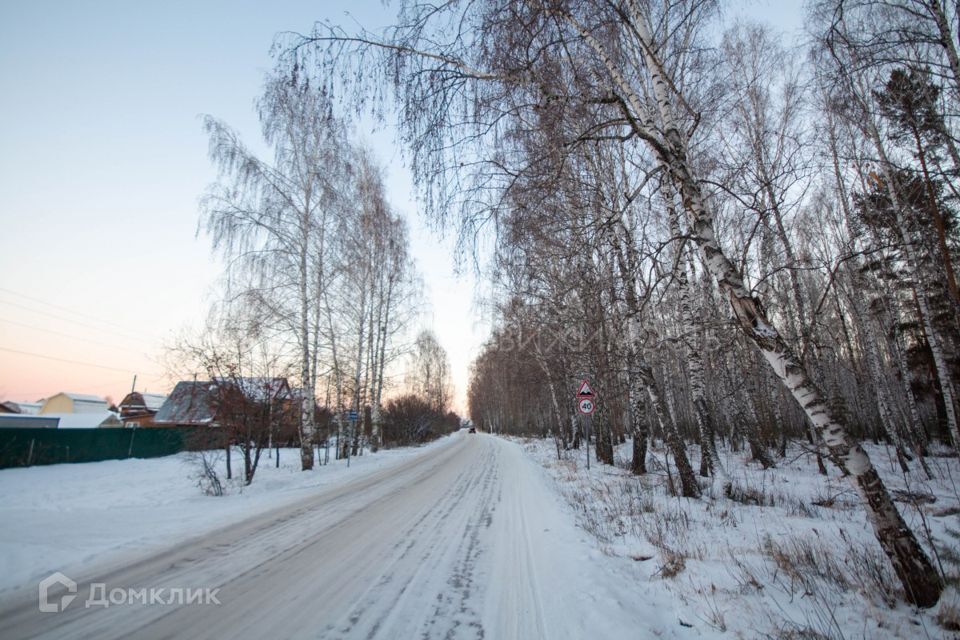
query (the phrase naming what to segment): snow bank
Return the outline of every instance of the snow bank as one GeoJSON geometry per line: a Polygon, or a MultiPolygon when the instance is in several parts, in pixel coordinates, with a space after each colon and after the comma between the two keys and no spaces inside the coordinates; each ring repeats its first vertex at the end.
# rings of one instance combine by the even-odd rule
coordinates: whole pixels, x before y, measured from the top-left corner
{"type": "MultiPolygon", "coordinates": [[[[905,604],[889,562],[883,555],[850,483],[832,471],[829,477],[819,476],[813,456],[797,448],[767,471],[746,459],[747,453],[721,452],[734,483],[737,499],[711,498],[709,485],[703,499],[693,500],[669,496],[664,451],[652,449],[647,460],[652,472],[638,479],[628,472],[631,442],[618,447],[616,468],[594,463],[587,472],[583,450],[565,452],[559,461],[553,440],[522,440],[524,450],[547,470],[583,529],[590,533],[597,548],[627,571],[639,565],[648,567],[635,592],[642,601],[653,590],[668,595],[678,623],[696,630],[705,637],[954,638],[954,632],[937,625],[937,615],[959,610],[956,592],[950,588],[937,608],[920,612],[905,604]]],[[[867,445],[868,450],[909,525],[955,583],[960,581],[960,465],[956,458],[938,457],[927,458],[938,479],[929,481],[914,461],[910,474],[902,474],[890,449],[867,445]]],[[[698,455],[694,447],[691,461],[697,469],[698,455]]]]}

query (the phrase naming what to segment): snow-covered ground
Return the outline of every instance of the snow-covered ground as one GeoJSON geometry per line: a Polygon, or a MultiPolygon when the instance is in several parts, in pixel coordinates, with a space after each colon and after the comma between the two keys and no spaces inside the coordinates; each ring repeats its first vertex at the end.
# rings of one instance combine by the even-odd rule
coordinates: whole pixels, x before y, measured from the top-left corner
{"type": "Polygon", "coordinates": [[[747,460],[748,452],[722,454],[740,498],[690,500],[669,495],[663,450],[651,451],[651,474],[637,479],[628,473],[630,441],[617,449],[617,468],[593,463],[587,472],[583,450],[563,452],[559,461],[553,440],[521,440],[524,450],[545,468],[581,526],[592,535],[595,546],[625,569],[644,566],[644,576],[635,590],[637,599],[652,597],[670,602],[679,624],[693,626],[705,637],[840,638],[955,638],[958,630],[948,621],[960,622],[960,602],[956,589],[960,568],[960,467],[956,458],[928,458],[937,480],[929,481],[915,462],[909,475],[902,474],[886,447],[866,446],[911,527],[947,574],[949,586],[937,609],[918,611],[904,603],[898,582],[877,543],[850,484],[831,470],[829,478],[818,475],[814,457],[797,448],[769,471],[747,460]]]}
{"type": "MultiPolygon", "coordinates": [[[[460,433],[422,448],[382,451],[301,473],[297,450],[283,450],[279,470],[265,458],[252,487],[230,485],[227,497],[205,497],[196,484],[196,464],[189,453],[163,458],[0,470],[0,601],[5,601],[9,637],[172,635],[255,637],[270,635],[304,637],[597,638],[953,638],[938,618],[957,616],[958,598],[952,586],[936,610],[919,612],[906,605],[850,487],[841,477],[819,477],[812,457],[798,449],[766,472],[740,454],[723,453],[740,498],[687,500],[669,495],[663,451],[651,451],[649,475],[637,479],[624,470],[630,443],[618,448],[619,467],[584,466],[583,451],[566,453],[558,462],[552,441],[504,439],[460,433]],[[55,618],[37,614],[33,584],[53,571],[129,589],[175,586],[221,587],[222,607],[74,607],[55,618]],[[244,613],[257,608],[256,620],[244,613]]],[[[960,569],[960,502],[954,480],[960,480],[957,458],[930,458],[937,481],[927,481],[918,469],[904,477],[881,446],[868,449],[924,546],[932,550],[955,586],[960,569]]]]}
{"type": "MultiPolygon", "coordinates": [[[[141,556],[312,495],[318,488],[332,486],[384,469],[441,445],[444,439],[423,447],[398,448],[351,458],[349,469],[346,460],[334,460],[309,472],[300,471],[300,449],[280,449],[280,468],[264,452],[252,484],[245,487],[237,478],[242,477],[242,458],[237,450],[231,458],[235,481],[227,483],[224,497],[205,496],[198,486],[198,454],[186,453],[151,459],[133,459],[0,470],[0,593],[32,584],[54,571],[67,572],[94,564],[120,562],[126,557],[141,556]]],[[[225,477],[225,458],[216,455],[221,477],[225,477]]]]}
{"type": "Polygon", "coordinates": [[[36,592],[0,599],[4,638],[266,638],[432,638],[452,640],[580,640],[586,638],[700,638],[711,631],[698,623],[685,624],[670,592],[644,581],[647,570],[642,563],[622,563],[597,549],[589,533],[577,527],[562,496],[557,494],[547,473],[515,443],[482,434],[459,434],[445,439],[425,454],[339,485],[318,489],[311,496],[157,553],[142,553],[126,564],[98,572],[69,573],[77,580],[76,603],[57,614],[38,612],[36,592]],[[146,592],[200,589],[214,589],[219,597],[215,603],[144,600],[146,592]],[[97,585],[101,585],[99,605],[89,606],[97,585]],[[102,599],[109,590],[111,606],[102,599]]]}

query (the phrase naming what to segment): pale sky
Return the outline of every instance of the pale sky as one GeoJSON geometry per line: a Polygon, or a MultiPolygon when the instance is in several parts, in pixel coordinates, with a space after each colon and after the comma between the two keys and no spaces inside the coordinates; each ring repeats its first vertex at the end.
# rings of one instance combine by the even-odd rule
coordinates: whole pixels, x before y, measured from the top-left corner
{"type": "MultiPolygon", "coordinates": [[[[64,390],[122,399],[137,373],[139,391],[168,391],[160,358],[162,345],[183,326],[197,325],[206,311],[212,285],[221,272],[205,236],[195,237],[199,197],[215,176],[198,116],[211,113],[240,131],[246,142],[255,148],[260,136],[253,105],[272,62],[268,52],[276,32],[309,30],[317,19],[376,28],[391,22],[394,10],[374,0],[347,1],[271,0],[173,0],[162,2],[132,2],[128,0],[0,0],[0,223],[0,399],[32,401],[64,390]]],[[[409,177],[390,131],[371,133],[368,126],[359,132],[389,169],[388,188],[394,206],[409,217],[413,246],[432,312],[425,314],[424,324],[434,330],[451,358],[457,410],[463,410],[468,367],[489,329],[474,305],[475,280],[453,275],[452,243],[428,232],[418,212],[409,177]]],[[[742,0],[724,5],[794,32],[799,24],[800,1],[742,0]]]]}
{"type": "MultiPolygon", "coordinates": [[[[139,390],[168,391],[160,356],[162,344],[184,325],[198,324],[206,310],[212,285],[221,272],[205,236],[195,237],[199,197],[214,177],[198,115],[208,113],[228,122],[256,149],[260,130],[252,107],[272,62],[268,52],[275,33],[287,30],[306,32],[317,19],[349,24],[344,8],[367,27],[389,24],[393,11],[376,2],[254,1],[170,1],[162,2],[1,0],[0,5],[0,213],[3,235],[0,255],[0,399],[32,401],[64,390],[108,396],[119,402],[137,373],[139,390]]],[[[409,176],[390,131],[371,134],[369,125],[357,133],[372,146],[389,172],[388,187],[393,205],[409,217],[413,248],[432,311],[425,314],[424,325],[434,330],[451,358],[457,409],[463,410],[468,367],[486,333],[473,306],[474,279],[454,277],[451,244],[427,231],[413,199],[409,176]]]]}

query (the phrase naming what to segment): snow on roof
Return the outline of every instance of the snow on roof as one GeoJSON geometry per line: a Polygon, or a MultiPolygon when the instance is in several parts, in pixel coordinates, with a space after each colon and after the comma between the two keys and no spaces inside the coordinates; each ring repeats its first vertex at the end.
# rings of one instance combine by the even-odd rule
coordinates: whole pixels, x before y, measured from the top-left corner
{"type": "Polygon", "coordinates": [[[238,378],[214,378],[214,383],[234,385],[240,388],[246,397],[254,401],[259,402],[280,399],[287,399],[291,397],[288,384],[286,378],[248,377],[238,378]]]}
{"type": "Polygon", "coordinates": [[[28,415],[37,415],[42,406],[42,401],[40,402],[14,402],[20,408],[21,414],[28,415]]]}
{"type": "Polygon", "coordinates": [[[64,429],[98,428],[104,426],[122,426],[122,423],[114,412],[107,411],[100,412],[70,413],[51,413],[45,414],[40,417],[49,418],[59,418],[59,428],[64,429]]]}
{"type": "Polygon", "coordinates": [[[158,411],[167,399],[167,394],[142,393],[141,395],[147,408],[153,411],[158,411]]]}
{"type": "Polygon", "coordinates": [[[105,401],[74,400],[73,403],[74,413],[99,413],[103,411],[108,410],[109,406],[105,401]]]}
{"type": "Polygon", "coordinates": [[[135,391],[128,394],[120,403],[120,409],[135,410],[145,409],[154,413],[158,411],[167,399],[167,395],[136,392],[135,391]]]}
{"type": "Polygon", "coordinates": [[[75,401],[85,402],[106,403],[105,399],[94,395],[84,394],[80,394],[68,392],[64,392],[63,396],[64,395],[71,399],[75,401]]]}
{"type": "Polygon", "coordinates": [[[72,403],[74,412],[96,413],[109,410],[108,404],[105,399],[94,395],[80,394],[69,392],[62,392],[48,398],[44,402],[43,408],[46,409],[51,401],[61,396],[68,398],[72,403]]]}
{"type": "Polygon", "coordinates": [[[218,387],[234,386],[240,388],[246,397],[256,402],[290,398],[288,382],[285,378],[216,378],[212,381],[180,381],[154,416],[154,423],[181,424],[210,424],[215,420],[218,397],[218,387]]]}
{"type": "Polygon", "coordinates": [[[182,381],[177,383],[174,389],[160,408],[154,418],[154,423],[187,424],[210,424],[214,418],[217,384],[207,381],[200,382],[182,381]]]}

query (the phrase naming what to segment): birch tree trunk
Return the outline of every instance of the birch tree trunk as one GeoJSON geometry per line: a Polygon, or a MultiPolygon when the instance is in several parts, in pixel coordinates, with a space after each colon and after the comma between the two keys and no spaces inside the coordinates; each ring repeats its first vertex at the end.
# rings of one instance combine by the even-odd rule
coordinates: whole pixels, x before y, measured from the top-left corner
{"type": "Polygon", "coordinates": [[[534,346],[534,354],[538,364],[546,379],[550,397],[551,405],[554,415],[554,420],[555,426],[553,430],[558,446],[558,460],[559,458],[559,448],[562,440],[563,448],[566,448],[566,440],[563,427],[564,419],[551,369],[548,365],[539,341],[535,341],[534,346]]]}
{"type": "Polygon", "coordinates": [[[335,451],[335,457],[339,459],[342,446],[341,442],[343,431],[343,373],[339,355],[338,338],[334,324],[333,313],[329,298],[329,293],[326,289],[323,293],[324,307],[330,343],[332,372],[334,377],[335,407],[334,422],[337,427],[337,447],[335,451]]]}
{"type": "Polygon", "coordinates": [[[632,449],[631,472],[635,475],[642,475],[647,472],[646,463],[649,435],[646,399],[648,391],[644,382],[642,369],[644,348],[640,321],[641,307],[637,292],[637,279],[638,261],[632,236],[621,219],[617,241],[616,254],[617,262],[623,282],[626,308],[625,319],[627,327],[627,339],[626,358],[630,427],[632,438],[632,449]]]}
{"type": "Polygon", "coordinates": [[[388,282],[383,307],[383,315],[380,326],[379,353],[377,358],[378,368],[375,378],[375,383],[372,414],[372,433],[374,452],[382,445],[382,396],[384,384],[384,378],[386,355],[386,348],[388,333],[387,329],[390,320],[395,282],[393,274],[388,277],[388,282]]]}
{"type": "Polygon", "coordinates": [[[910,427],[913,440],[916,444],[917,452],[929,476],[931,474],[924,459],[928,442],[919,408],[910,383],[910,372],[900,340],[900,332],[896,324],[891,327],[892,335],[888,335],[888,342],[889,350],[893,355],[899,371],[906,401],[910,427]]]}
{"type": "MultiPolygon", "coordinates": [[[[888,408],[891,418],[899,428],[897,434],[914,453],[928,478],[933,480],[934,476],[926,460],[926,438],[920,413],[910,382],[910,372],[898,340],[899,318],[890,319],[891,313],[884,300],[876,300],[879,307],[874,315],[879,325],[879,334],[871,322],[867,306],[855,292],[847,296],[855,312],[864,336],[862,349],[867,356],[872,376],[880,385],[882,372],[881,359],[878,346],[882,341],[882,336],[886,335],[888,350],[898,371],[907,408],[902,421],[892,417],[893,410],[888,408]]],[[[863,273],[850,268],[851,280],[857,292],[876,288],[867,284],[863,273]]],[[[877,386],[878,409],[883,410],[885,390],[877,386]]]]}
{"type": "Polygon", "coordinates": [[[308,266],[307,241],[304,239],[300,257],[300,272],[299,291],[300,295],[301,355],[301,382],[303,390],[301,404],[301,467],[304,471],[313,469],[314,463],[313,445],[315,430],[315,384],[312,374],[313,370],[310,343],[310,320],[308,290],[308,266]]]}
{"type": "Polygon", "coordinates": [[[911,272],[915,293],[916,302],[920,310],[921,322],[933,359],[945,407],[949,431],[954,447],[960,449],[960,425],[958,421],[954,381],[944,353],[943,341],[938,328],[934,325],[925,291],[921,289],[922,276],[919,259],[915,249],[912,234],[905,220],[897,186],[886,151],[875,125],[870,122],[866,124],[868,134],[880,157],[880,169],[883,175],[883,183],[891,202],[895,221],[911,272]]]}
{"type": "Polygon", "coordinates": [[[642,475],[647,473],[646,462],[649,434],[646,398],[648,394],[643,381],[643,374],[641,369],[642,359],[642,348],[639,325],[639,320],[635,315],[627,319],[629,333],[628,337],[629,343],[627,353],[628,395],[630,406],[631,433],[633,442],[632,449],[631,472],[635,475],[642,475]]]}
{"type": "Polygon", "coordinates": [[[366,322],[367,286],[366,273],[360,287],[360,307],[357,315],[358,321],[356,363],[353,379],[354,387],[354,397],[351,405],[357,416],[357,420],[351,420],[351,435],[348,439],[345,453],[356,456],[358,452],[359,438],[356,424],[361,411],[361,396],[362,390],[361,379],[363,367],[364,342],[366,322]]]}
{"type": "MultiPolygon", "coordinates": [[[[688,274],[687,270],[688,262],[683,256],[684,250],[682,244],[675,263],[675,274],[680,302],[680,308],[683,333],[682,343],[688,368],[689,382],[701,447],[701,460],[700,475],[705,476],[710,475],[720,480],[724,495],[728,494],[731,488],[731,482],[727,475],[719,458],[713,434],[714,428],[706,399],[703,358],[701,353],[691,343],[699,333],[693,315],[688,274]]],[[[682,237],[679,219],[674,203],[673,190],[666,184],[665,191],[665,198],[672,236],[677,239],[682,237]]]]}
{"type": "Polygon", "coordinates": [[[701,494],[699,486],[696,481],[695,475],[687,457],[684,443],[670,417],[670,413],[664,397],[660,391],[653,373],[652,367],[641,359],[637,364],[637,370],[646,389],[662,431],[664,435],[665,443],[673,455],[678,471],[681,493],[685,497],[699,498],[701,494]]]}
{"type": "MultiPolygon", "coordinates": [[[[765,184],[764,193],[767,200],[767,207],[775,223],[776,235],[784,249],[788,274],[790,294],[786,300],[788,331],[799,340],[801,363],[809,367],[810,362],[808,350],[809,342],[809,335],[806,323],[806,312],[795,264],[795,258],[792,245],[786,232],[777,200],[765,171],[765,162],[759,151],[756,160],[759,171],[765,184]]],[[[814,449],[818,470],[821,475],[827,476],[827,469],[823,462],[822,447],[823,443],[808,421],[805,425],[808,432],[808,438],[814,449]]],[[[772,273],[774,268],[770,255],[772,251],[772,240],[767,237],[767,225],[764,223],[762,260],[767,260],[767,273],[772,273]]],[[[755,449],[756,445],[751,441],[751,447],[755,449]]],[[[837,464],[843,465],[835,460],[837,464]]]]}
{"type": "Polygon", "coordinates": [[[862,347],[866,358],[870,375],[874,382],[876,400],[880,418],[880,422],[887,434],[894,437],[899,460],[903,471],[908,472],[902,451],[906,443],[910,442],[910,438],[905,436],[903,427],[895,417],[887,402],[887,391],[876,345],[880,344],[872,323],[866,315],[862,301],[855,295],[851,297],[851,302],[863,328],[865,334],[862,347]]]}
{"type": "Polygon", "coordinates": [[[944,6],[940,0],[927,0],[925,8],[929,11],[936,24],[941,46],[949,63],[949,67],[952,73],[955,91],[960,91],[960,59],[944,6]]]}

